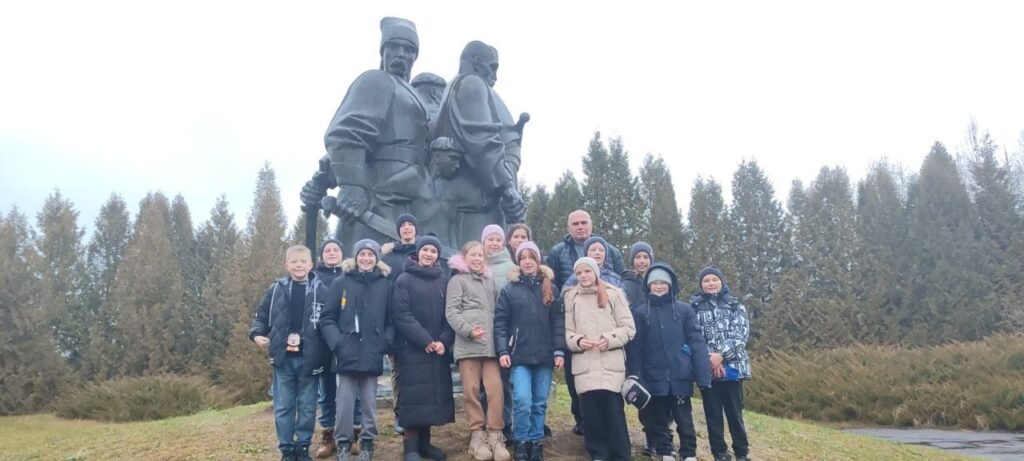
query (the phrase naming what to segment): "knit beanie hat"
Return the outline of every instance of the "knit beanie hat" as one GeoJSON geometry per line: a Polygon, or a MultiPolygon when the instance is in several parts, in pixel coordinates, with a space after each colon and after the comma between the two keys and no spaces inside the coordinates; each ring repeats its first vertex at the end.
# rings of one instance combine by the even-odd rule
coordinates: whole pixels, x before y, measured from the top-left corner
{"type": "Polygon", "coordinates": [[[593,259],[589,257],[580,257],[575,263],[573,269],[574,273],[582,264],[588,266],[594,273],[596,278],[599,278],[600,274],[600,269],[598,263],[593,259]]]}
{"type": "Polygon", "coordinates": [[[326,248],[326,246],[330,244],[334,244],[338,246],[342,250],[344,248],[341,241],[333,238],[329,238],[324,241],[320,247],[319,252],[320,257],[322,257],[323,253],[326,248]]]}
{"type": "Polygon", "coordinates": [[[606,253],[610,252],[609,245],[606,240],[599,236],[592,236],[586,240],[583,245],[583,252],[585,256],[588,252],[589,248],[596,243],[600,243],[604,249],[606,253]]]}
{"type": "Polygon", "coordinates": [[[416,217],[414,215],[405,213],[401,215],[397,218],[396,225],[396,232],[398,232],[403,224],[407,222],[411,223],[413,226],[418,228],[416,217]]]}
{"type": "Polygon", "coordinates": [[[418,254],[422,248],[428,245],[435,247],[439,254],[441,250],[441,244],[440,240],[436,237],[432,235],[428,235],[420,238],[416,245],[416,253],[418,254]]]}
{"type": "Polygon", "coordinates": [[[655,266],[657,267],[652,268],[646,278],[648,286],[655,281],[659,281],[667,283],[670,287],[673,285],[672,276],[670,273],[663,268],[655,266]]]}
{"type": "Polygon", "coordinates": [[[504,241],[504,231],[499,225],[495,224],[489,224],[482,230],[480,242],[484,242],[488,236],[493,235],[499,235],[504,241]]]}
{"type": "Polygon", "coordinates": [[[381,249],[379,245],[374,240],[370,239],[364,239],[357,241],[354,247],[354,251],[356,256],[358,256],[359,252],[364,249],[368,249],[372,251],[376,259],[380,262],[381,253],[381,249]]]}
{"type": "Polygon", "coordinates": [[[629,262],[632,263],[638,253],[642,251],[647,253],[652,262],[654,259],[654,254],[653,249],[650,244],[644,241],[639,241],[630,246],[630,255],[629,262]]]}
{"type": "Polygon", "coordinates": [[[538,262],[541,261],[541,254],[539,249],[535,243],[531,241],[525,241],[521,242],[516,251],[516,258],[515,260],[517,264],[522,257],[524,251],[530,251],[534,252],[538,262]]]}
{"type": "Polygon", "coordinates": [[[705,276],[711,274],[716,275],[722,282],[724,286],[725,283],[725,279],[723,274],[720,269],[713,265],[704,268],[700,271],[698,279],[698,287],[701,284],[705,276]]]}

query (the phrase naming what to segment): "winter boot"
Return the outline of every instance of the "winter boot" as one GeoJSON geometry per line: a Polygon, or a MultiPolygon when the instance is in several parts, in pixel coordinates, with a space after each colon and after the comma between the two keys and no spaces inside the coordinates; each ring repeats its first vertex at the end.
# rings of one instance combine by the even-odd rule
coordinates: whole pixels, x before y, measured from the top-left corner
{"type": "Polygon", "coordinates": [[[486,432],[481,430],[472,431],[468,453],[477,461],[489,461],[493,460],[493,453],[488,444],[488,437],[486,432]]]}
{"type": "Polygon", "coordinates": [[[432,445],[431,440],[430,428],[425,428],[419,432],[418,436],[419,442],[419,454],[424,457],[437,461],[445,461],[447,457],[446,453],[439,447],[432,445]]]}
{"type": "Polygon", "coordinates": [[[530,444],[530,456],[529,461],[543,461],[543,445],[542,441],[531,441],[530,444]]]}
{"type": "Polygon", "coordinates": [[[371,439],[365,439],[360,441],[360,453],[358,456],[357,461],[373,461],[374,449],[374,441],[371,439]]]}
{"type": "Polygon", "coordinates": [[[514,461],[530,461],[530,443],[523,441],[515,441],[514,444],[514,461]]]}
{"type": "Polygon", "coordinates": [[[308,447],[306,446],[301,446],[296,449],[295,455],[295,461],[313,461],[309,454],[308,447]]]}
{"type": "Polygon", "coordinates": [[[488,444],[493,456],[493,461],[512,461],[512,457],[505,445],[504,437],[501,431],[488,431],[488,444]]]}
{"type": "Polygon", "coordinates": [[[360,444],[356,442],[360,439],[359,438],[361,431],[361,427],[354,427],[353,438],[352,437],[353,443],[351,444],[350,453],[354,456],[358,456],[360,452],[360,444]]]}
{"type": "Polygon", "coordinates": [[[419,452],[419,438],[415,431],[407,430],[403,435],[403,449],[404,453],[403,457],[403,461],[423,461],[419,452]]]}
{"type": "Polygon", "coordinates": [[[320,438],[319,446],[315,455],[318,458],[324,458],[329,457],[335,453],[336,447],[334,437],[334,428],[322,428],[320,438]]]}
{"type": "Polygon", "coordinates": [[[344,441],[337,444],[336,461],[351,461],[352,459],[350,452],[350,447],[353,443],[349,441],[344,441]]]}

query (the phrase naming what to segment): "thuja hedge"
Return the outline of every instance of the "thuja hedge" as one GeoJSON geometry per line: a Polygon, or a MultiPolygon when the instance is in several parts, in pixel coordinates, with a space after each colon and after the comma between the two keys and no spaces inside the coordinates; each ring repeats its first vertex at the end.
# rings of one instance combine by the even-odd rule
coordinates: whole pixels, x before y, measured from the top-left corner
{"type": "Polygon", "coordinates": [[[155,420],[192,414],[209,409],[224,408],[233,405],[230,393],[212,385],[206,378],[169,375],[154,376],[122,379],[85,385],[64,398],[57,399],[56,412],[59,417],[123,422],[132,421],[155,420]]]}
{"type": "Polygon", "coordinates": [[[829,350],[774,351],[753,359],[754,379],[745,385],[746,407],[754,411],[780,416],[834,422],[850,422],[876,425],[910,427],[926,426],[1019,431],[1024,430],[1024,336],[994,336],[980,342],[958,343],[922,348],[907,348],[892,346],[858,346],[829,350]]]}

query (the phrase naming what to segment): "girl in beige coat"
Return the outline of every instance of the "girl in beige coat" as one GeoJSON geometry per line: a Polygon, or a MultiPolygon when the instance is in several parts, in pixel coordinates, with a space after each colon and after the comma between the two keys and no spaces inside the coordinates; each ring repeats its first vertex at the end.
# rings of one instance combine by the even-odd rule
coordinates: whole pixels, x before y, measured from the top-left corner
{"type": "Polygon", "coordinates": [[[463,386],[464,409],[471,431],[470,454],[478,461],[511,461],[511,456],[504,443],[502,413],[503,402],[501,372],[494,345],[494,322],[497,288],[485,259],[482,244],[473,240],[462,247],[461,252],[449,261],[449,266],[457,273],[448,281],[446,301],[446,318],[455,331],[454,357],[457,362],[463,386]],[[488,395],[486,420],[480,397],[481,381],[488,395]]]}
{"type": "Polygon", "coordinates": [[[599,279],[600,269],[596,261],[587,256],[576,260],[574,271],[579,284],[564,291],[566,345],[573,353],[572,370],[581,404],[585,444],[593,460],[612,461],[626,461],[630,459],[630,441],[624,413],[624,404],[620,391],[626,376],[625,346],[635,334],[635,325],[624,294],[621,290],[606,284],[599,279]]]}

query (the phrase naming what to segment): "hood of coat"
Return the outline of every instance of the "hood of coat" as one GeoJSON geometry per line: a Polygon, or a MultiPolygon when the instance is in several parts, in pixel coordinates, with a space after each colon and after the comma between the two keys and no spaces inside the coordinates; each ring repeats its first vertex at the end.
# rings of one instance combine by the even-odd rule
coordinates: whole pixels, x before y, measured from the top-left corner
{"type": "MultiPolygon", "coordinates": [[[[358,270],[357,264],[354,258],[350,258],[342,261],[341,268],[346,274],[351,274],[358,270]]],[[[387,277],[391,273],[391,268],[387,264],[382,261],[378,261],[376,265],[376,269],[380,271],[383,276],[387,277]]]]}
{"type": "Polygon", "coordinates": [[[673,298],[680,292],[680,284],[677,275],[669,265],[664,263],[654,263],[645,274],[644,279],[644,287],[646,292],[650,294],[649,283],[649,276],[656,270],[663,270],[668,273],[672,281],[671,294],[673,298]]]}
{"type": "MultiPolygon", "coordinates": [[[[468,266],[468,264],[461,254],[457,254],[448,260],[448,265],[453,271],[453,273],[472,273],[468,266]]],[[[489,264],[485,263],[482,275],[486,278],[492,278],[492,272],[489,264]]]]}
{"type": "MultiPolygon", "coordinates": [[[[519,266],[513,266],[513,268],[508,271],[508,278],[509,282],[515,283],[520,281],[522,274],[521,270],[519,266]]],[[[542,276],[544,278],[554,281],[554,273],[552,269],[546,265],[540,265],[539,272],[542,276]]]]}

